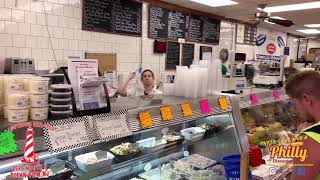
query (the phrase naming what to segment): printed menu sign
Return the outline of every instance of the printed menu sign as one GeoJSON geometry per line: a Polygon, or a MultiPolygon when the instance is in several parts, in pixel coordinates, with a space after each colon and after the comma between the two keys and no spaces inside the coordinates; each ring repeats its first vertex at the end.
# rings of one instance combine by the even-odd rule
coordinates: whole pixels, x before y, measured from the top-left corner
{"type": "Polygon", "coordinates": [[[164,39],[176,39],[181,38],[185,39],[189,37],[188,36],[189,16],[186,14],[182,12],[170,9],[154,6],[150,6],[149,21],[149,37],[155,39],[161,38],[164,39]]]}
{"type": "Polygon", "coordinates": [[[124,34],[133,35],[141,35],[142,27],[142,3],[131,0],[83,0],[83,16],[82,22],[83,26],[82,26],[84,30],[103,32],[107,32],[124,34]]]}
{"type": "Polygon", "coordinates": [[[182,51],[183,55],[182,53],[182,65],[185,66],[191,67],[189,66],[193,63],[194,57],[194,44],[183,44],[182,47],[183,50],[182,51]]]}
{"type": "Polygon", "coordinates": [[[118,111],[120,112],[116,112],[100,115],[98,115],[93,117],[94,121],[94,128],[96,131],[100,139],[109,140],[111,140],[131,135],[132,133],[129,127],[127,122],[128,120],[126,111],[118,111]]]}
{"type": "Polygon", "coordinates": [[[153,120],[149,112],[145,111],[146,112],[141,112],[139,113],[139,117],[141,128],[148,128],[153,126],[154,124],[153,120]]]}
{"type": "Polygon", "coordinates": [[[181,104],[181,108],[183,113],[183,116],[186,117],[192,116],[193,113],[191,108],[190,104],[186,102],[186,103],[181,104]]]}
{"type": "Polygon", "coordinates": [[[220,26],[221,22],[222,21],[203,16],[192,15],[190,20],[189,39],[190,41],[195,42],[213,44],[219,44],[220,34],[220,26]]]}
{"type": "Polygon", "coordinates": [[[166,62],[166,67],[165,65],[166,70],[175,70],[177,65],[181,64],[180,63],[180,44],[178,42],[174,42],[168,41],[167,44],[166,62]]]}
{"type": "Polygon", "coordinates": [[[58,121],[48,122],[47,124],[53,127],[49,129],[45,128],[44,127],[44,131],[45,137],[49,151],[49,152],[54,153],[60,152],[71,149],[78,148],[91,145],[92,141],[90,137],[90,133],[88,120],[85,116],[80,118],[68,119],[58,121]]]}

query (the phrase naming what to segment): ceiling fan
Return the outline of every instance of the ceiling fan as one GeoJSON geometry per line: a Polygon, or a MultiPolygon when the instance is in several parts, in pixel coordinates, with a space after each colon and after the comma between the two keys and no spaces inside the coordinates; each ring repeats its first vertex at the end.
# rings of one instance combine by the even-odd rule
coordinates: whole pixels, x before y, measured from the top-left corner
{"type": "Polygon", "coordinates": [[[271,18],[270,13],[269,13],[263,10],[267,7],[267,4],[259,4],[258,7],[259,8],[258,12],[255,13],[255,19],[253,20],[251,20],[255,22],[255,25],[257,25],[264,22],[268,22],[277,24],[282,26],[289,27],[295,24],[292,21],[288,20],[281,19],[275,18],[271,18]]]}

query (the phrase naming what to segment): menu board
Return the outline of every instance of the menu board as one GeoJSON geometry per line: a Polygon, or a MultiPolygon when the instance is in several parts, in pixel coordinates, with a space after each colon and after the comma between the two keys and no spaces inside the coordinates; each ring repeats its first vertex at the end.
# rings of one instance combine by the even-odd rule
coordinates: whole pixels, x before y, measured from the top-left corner
{"type": "Polygon", "coordinates": [[[191,67],[189,66],[193,63],[194,57],[194,44],[183,44],[182,47],[183,50],[181,51],[183,52],[182,57],[182,65],[185,66],[191,67]]]}
{"type": "Polygon", "coordinates": [[[190,41],[195,42],[213,44],[219,44],[220,34],[220,26],[221,22],[222,21],[203,16],[192,15],[190,20],[189,39],[190,41]]]}
{"type": "Polygon", "coordinates": [[[257,29],[254,27],[249,25],[245,25],[237,24],[237,36],[236,43],[241,44],[251,45],[255,45],[257,29]]]}
{"type": "Polygon", "coordinates": [[[89,123],[87,117],[82,117],[80,118],[68,119],[57,121],[48,122],[47,125],[53,128],[44,128],[44,133],[48,148],[50,153],[56,153],[71,149],[83,147],[91,145],[92,143],[89,127],[89,123]]]}
{"type": "Polygon", "coordinates": [[[189,17],[188,14],[178,11],[150,5],[149,20],[149,38],[160,39],[176,39],[181,38],[185,39],[188,38],[189,17]]]}
{"type": "Polygon", "coordinates": [[[117,112],[114,112],[106,114],[98,115],[93,117],[94,123],[94,128],[98,135],[100,139],[105,140],[112,140],[131,135],[132,133],[128,125],[128,118],[127,111],[121,111],[117,112]]]}
{"type": "Polygon", "coordinates": [[[83,4],[82,27],[84,30],[102,32],[106,32],[123,34],[132,35],[141,35],[142,29],[142,3],[131,0],[83,0],[83,4]]]}
{"type": "Polygon", "coordinates": [[[166,67],[165,65],[166,70],[175,70],[177,65],[180,65],[180,44],[177,42],[168,41],[167,44],[166,62],[166,67]]]}

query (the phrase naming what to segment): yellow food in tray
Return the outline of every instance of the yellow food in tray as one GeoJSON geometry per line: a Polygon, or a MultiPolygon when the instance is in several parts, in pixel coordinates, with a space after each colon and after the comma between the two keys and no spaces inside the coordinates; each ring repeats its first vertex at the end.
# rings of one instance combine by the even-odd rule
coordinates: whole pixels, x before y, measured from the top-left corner
{"type": "Polygon", "coordinates": [[[140,124],[142,128],[146,128],[151,127],[155,124],[154,123],[150,114],[151,113],[144,111],[146,112],[140,112],[139,114],[140,124]]]}
{"type": "Polygon", "coordinates": [[[189,103],[184,103],[180,105],[182,106],[181,107],[184,117],[187,117],[192,116],[193,113],[191,107],[189,103]]]}

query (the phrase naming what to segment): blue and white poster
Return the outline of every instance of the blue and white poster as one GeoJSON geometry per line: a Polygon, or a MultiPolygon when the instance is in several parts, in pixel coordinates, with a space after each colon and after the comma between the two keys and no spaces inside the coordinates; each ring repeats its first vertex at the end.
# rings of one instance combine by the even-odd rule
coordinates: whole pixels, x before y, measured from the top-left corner
{"type": "Polygon", "coordinates": [[[280,57],[283,53],[284,48],[286,45],[286,40],[287,36],[286,33],[271,30],[267,29],[259,28],[257,30],[257,35],[255,49],[255,56],[256,60],[276,60],[280,61],[280,57]]]}

